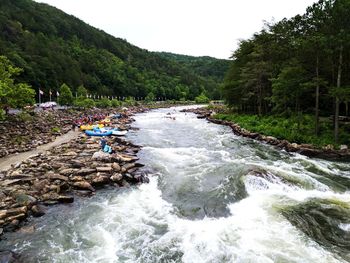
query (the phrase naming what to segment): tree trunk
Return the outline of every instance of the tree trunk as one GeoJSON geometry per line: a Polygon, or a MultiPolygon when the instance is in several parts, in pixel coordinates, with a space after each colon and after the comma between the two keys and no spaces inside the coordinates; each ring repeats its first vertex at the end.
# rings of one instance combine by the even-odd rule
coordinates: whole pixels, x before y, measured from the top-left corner
{"type": "Polygon", "coordinates": [[[316,85],[315,102],[315,133],[317,137],[319,134],[319,92],[320,88],[319,77],[319,56],[317,53],[316,64],[316,85]]]}
{"type": "MultiPolygon", "coordinates": [[[[339,95],[336,95],[335,108],[335,122],[334,135],[335,143],[338,143],[339,139],[339,110],[340,100],[338,96],[339,95]]],[[[342,65],[343,57],[343,46],[342,44],[340,48],[339,59],[338,69],[337,80],[337,89],[339,89],[341,84],[342,65]]]]}

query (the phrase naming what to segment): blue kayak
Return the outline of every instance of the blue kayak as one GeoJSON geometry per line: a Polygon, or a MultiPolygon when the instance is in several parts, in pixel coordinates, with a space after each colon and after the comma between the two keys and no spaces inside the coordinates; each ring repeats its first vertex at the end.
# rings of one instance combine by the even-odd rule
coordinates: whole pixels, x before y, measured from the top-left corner
{"type": "Polygon", "coordinates": [[[97,129],[92,131],[90,130],[86,130],[85,133],[90,136],[108,136],[112,135],[112,131],[105,131],[97,130],[97,129]]]}

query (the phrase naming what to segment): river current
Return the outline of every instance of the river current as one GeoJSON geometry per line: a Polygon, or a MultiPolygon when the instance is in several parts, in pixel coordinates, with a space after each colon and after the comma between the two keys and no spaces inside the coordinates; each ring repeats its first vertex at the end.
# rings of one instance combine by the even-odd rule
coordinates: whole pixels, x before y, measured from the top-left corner
{"type": "Polygon", "coordinates": [[[0,244],[0,248],[11,248],[20,253],[27,262],[165,262],[245,262],[328,262],[350,262],[350,164],[309,158],[298,154],[285,152],[259,142],[234,135],[228,127],[212,124],[189,113],[180,113],[181,107],[156,110],[136,115],[133,126],[140,129],[129,132],[128,139],[143,147],[139,154],[140,162],[145,164],[150,176],[150,183],[123,189],[108,189],[100,191],[94,197],[76,200],[73,204],[56,206],[44,217],[31,220],[30,225],[35,225],[36,231],[31,234],[20,233],[8,234],[0,244]]]}

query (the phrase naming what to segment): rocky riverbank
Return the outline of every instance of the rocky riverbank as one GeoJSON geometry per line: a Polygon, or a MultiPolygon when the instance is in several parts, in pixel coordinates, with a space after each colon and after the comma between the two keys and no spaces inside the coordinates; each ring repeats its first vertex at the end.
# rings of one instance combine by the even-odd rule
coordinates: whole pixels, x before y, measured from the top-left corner
{"type": "Polygon", "coordinates": [[[281,140],[271,136],[267,136],[257,133],[251,132],[241,127],[237,124],[229,121],[220,120],[213,118],[214,111],[206,108],[199,108],[195,109],[183,110],[186,112],[191,112],[197,114],[197,118],[204,118],[213,123],[228,126],[232,129],[233,133],[237,135],[253,139],[258,140],[285,150],[289,152],[296,152],[304,155],[310,157],[320,158],[327,159],[335,159],[339,160],[350,161],[350,150],[346,147],[343,148],[345,149],[337,150],[331,146],[327,146],[321,149],[309,144],[302,144],[292,143],[286,140],[281,140]]]}
{"type": "MultiPolygon", "coordinates": [[[[56,137],[66,133],[72,128],[73,121],[79,117],[82,113],[90,114],[92,111],[64,110],[47,110],[34,113],[24,113],[9,116],[5,121],[0,121],[0,158],[6,156],[17,153],[31,150],[41,145],[54,141],[56,137]]],[[[95,109],[93,113],[107,113],[107,110],[95,109]]]]}
{"type": "MultiPolygon", "coordinates": [[[[24,225],[26,219],[31,216],[41,216],[45,214],[47,206],[62,203],[72,203],[76,195],[88,196],[93,194],[97,189],[107,185],[113,188],[127,187],[133,184],[148,182],[148,178],[146,174],[138,169],[144,165],[138,163],[137,153],[141,148],[120,137],[107,137],[107,142],[115,152],[111,154],[101,152],[100,137],[89,137],[82,133],[77,139],[53,148],[45,153],[41,153],[15,165],[10,169],[0,174],[0,232],[16,230],[24,225]]],[[[128,130],[132,121],[132,114],[145,111],[145,109],[139,107],[123,112],[122,117],[113,121],[113,125],[123,129],[128,130]]]]}

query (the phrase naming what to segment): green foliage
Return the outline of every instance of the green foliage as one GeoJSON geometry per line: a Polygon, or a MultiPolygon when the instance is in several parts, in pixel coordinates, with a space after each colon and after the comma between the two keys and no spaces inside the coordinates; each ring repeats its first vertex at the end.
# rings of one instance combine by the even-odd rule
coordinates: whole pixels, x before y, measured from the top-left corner
{"type": "Polygon", "coordinates": [[[349,115],[350,89],[350,69],[349,65],[350,51],[350,23],[348,17],[350,10],[350,0],[319,0],[307,9],[305,14],[282,20],[278,23],[266,25],[264,29],[254,34],[252,38],[241,41],[238,48],[232,55],[233,60],[222,87],[222,93],[229,106],[239,112],[255,114],[267,114],[271,112],[281,115],[295,115],[299,113],[313,113],[315,118],[314,127],[315,135],[319,132],[320,115],[335,115],[334,127],[335,139],[337,143],[339,120],[338,115],[349,115]]]}
{"type": "Polygon", "coordinates": [[[4,56],[0,56],[0,106],[1,108],[6,106],[16,108],[22,108],[28,105],[33,105],[35,101],[34,100],[35,92],[29,85],[22,83],[15,83],[14,78],[19,75],[22,70],[20,68],[14,67],[10,61],[4,56]]]}
{"type": "Polygon", "coordinates": [[[62,84],[60,88],[59,104],[64,105],[72,105],[74,100],[71,90],[69,86],[65,84],[62,84]]]}
{"type": "MultiPolygon", "coordinates": [[[[321,132],[319,136],[314,136],[314,118],[310,115],[302,115],[301,118],[295,115],[287,118],[274,115],[268,116],[264,116],[241,114],[216,114],[214,117],[218,119],[230,121],[237,123],[242,127],[252,132],[257,132],[264,135],[273,136],[279,139],[285,139],[291,142],[312,144],[320,147],[325,145],[332,144],[333,141],[332,126],[330,121],[322,123],[321,132]]],[[[343,144],[350,144],[350,139],[346,130],[350,129],[350,125],[344,125],[341,130],[340,143],[343,144]]]]}
{"type": "Polygon", "coordinates": [[[128,106],[135,106],[136,104],[136,102],[133,97],[127,97],[123,103],[123,105],[128,106]]]}
{"type": "Polygon", "coordinates": [[[111,101],[107,98],[103,98],[101,99],[96,101],[96,107],[101,108],[107,108],[112,106],[112,105],[111,101]]]}
{"type": "Polygon", "coordinates": [[[82,97],[78,97],[74,102],[74,106],[78,107],[83,108],[89,109],[95,107],[95,103],[94,100],[87,98],[82,97]]]}
{"type": "Polygon", "coordinates": [[[77,90],[77,96],[80,97],[86,98],[88,93],[87,89],[82,85],[80,85],[77,90]]]}
{"type": "MultiPolygon", "coordinates": [[[[224,73],[228,61],[209,58],[195,58],[186,66],[179,61],[176,56],[171,58],[165,57],[160,54],[147,51],[134,46],[122,39],[116,38],[100,30],[94,28],[76,18],[48,5],[27,0],[2,0],[0,11],[0,47],[1,53],[7,56],[16,66],[24,69],[24,73],[17,80],[30,84],[34,87],[40,87],[47,95],[49,89],[57,90],[63,82],[72,87],[83,85],[91,94],[124,97],[129,96],[143,98],[151,91],[157,98],[178,99],[173,88],[179,85],[187,88],[186,98],[193,99],[200,94],[203,88],[209,95],[218,93],[217,87],[224,73]]],[[[86,93],[77,90],[78,95],[86,93]]]]}
{"type": "Polygon", "coordinates": [[[51,130],[52,133],[59,133],[60,132],[60,128],[58,127],[53,127],[51,130]]]}
{"type": "Polygon", "coordinates": [[[155,100],[155,94],[154,96],[153,92],[149,92],[145,98],[145,101],[149,103],[150,102],[156,101],[155,100]]]}
{"type": "Polygon", "coordinates": [[[111,102],[111,106],[115,108],[121,106],[122,104],[119,100],[115,99],[112,99],[111,102]]]}
{"type": "Polygon", "coordinates": [[[209,103],[210,99],[202,92],[200,95],[195,98],[195,102],[201,104],[209,103]]]}

